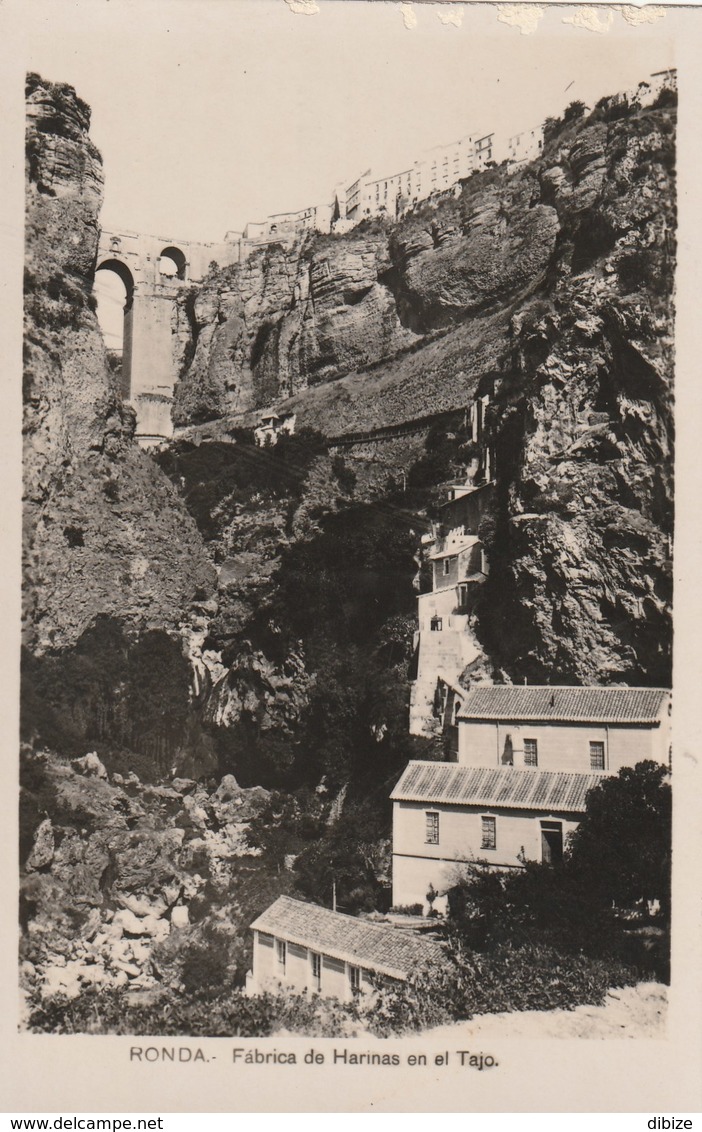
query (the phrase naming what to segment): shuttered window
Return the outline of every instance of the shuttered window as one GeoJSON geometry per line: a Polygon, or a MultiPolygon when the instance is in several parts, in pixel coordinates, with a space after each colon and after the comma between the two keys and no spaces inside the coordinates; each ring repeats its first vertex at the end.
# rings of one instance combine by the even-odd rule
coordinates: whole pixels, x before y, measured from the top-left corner
{"type": "Polygon", "coordinates": [[[538,764],[538,745],[536,739],[524,739],[524,765],[536,767],[538,764]]]}
{"type": "Polygon", "coordinates": [[[482,834],[481,845],[481,849],[488,849],[492,850],[496,849],[496,818],[493,816],[483,816],[481,819],[481,830],[482,834]]]}
{"type": "Polygon", "coordinates": [[[427,811],[425,816],[426,818],[426,835],[425,839],[427,844],[439,844],[439,813],[435,811],[427,811]]]}
{"type": "Polygon", "coordinates": [[[310,952],[311,958],[312,980],[314,990],[318,992],[321,990],[321,971],[322,967],[321,960],[321,954],[310,952]]]}
{"type": "Polygon", "coordinates": [[[590,768],[593,770],[605,770],[605,751],[604,742],[598,741],[591,741],[589,745],[590,749],[590,768]]]}
{"type": "Polygon", "coordinates": [[[286,942],[283,940],[276,940],[276,952],[279,966],[284,972],[286,963],[286,942]]]}

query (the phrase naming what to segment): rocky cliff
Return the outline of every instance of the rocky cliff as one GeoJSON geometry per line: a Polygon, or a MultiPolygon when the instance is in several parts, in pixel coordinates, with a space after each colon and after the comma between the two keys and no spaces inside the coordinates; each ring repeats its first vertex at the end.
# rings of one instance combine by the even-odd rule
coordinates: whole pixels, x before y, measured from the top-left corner
{"type": "Polygon", "coordinates": [[[559,217],[559,246],[546,288],[512,316],[512,370],[499,379],[489,427],[497,449],[498,513],[488,536],[494,571],[483,595],[481,622],[486,647],[514,676],[591,683],[670,684],[671,674],[673,399],[673,295],[675,254],[674,109],[664,107],[607,121],[594,116],[556,137],[536,170],[542,199],[550,200],[559,217]]]}
{"type": "Polygon", "coordinates": [[[205,556],[196,527],[168,480],[132,442],[133,415],[121,402],[114,387],[96,317],[92,290],[103,179],[100,156],[88,137],[90,111],[70,87],[29,76],[27,94],[27,174],[24,403],[24,550],[25,640],[30,649],[43,651],[72,645],[98,614],[112,614],[139,627],[176,628],[193,601],[202,601],[212,592],[214,573],[205,556]]]}
{"type": "MultiPolygon", "coordinates": [[[[675,251],[674,107],[667,98],[647,111],[606,99],[587,117],[575,110],[551,126],[541,158],[512,172],[500,167],[472,176],[455,190],[424,203],[398,223],[376,217],[343,237],[309,235],[293,248],[274,247],[233,268],[211,274],[196,301],[194,357],[176,392],[182,434],[225,437],[230,426],[256,423],[256,406],[273,405],[333,440],[345,438],[344,456],[358,471],[358,492],[380,480],[365,475],[372,435],[381,432],[424,423],[467,405],[478,390],[490,393],[489,435],[497,455],[497,513],[485,529],[493,573],[481,606],[478,628],[488,659],[514,679],[667,683],[670,678],[671,605],[673,297],[675,251]]],[[[387,476],[406,476],[417,457],[416,444],[372,449],[387,476]]]]}
{"type": "MultiPolygon", "coordinates": [[[[540,278],[553,252],[559,222],[551,204],[533,204],[531,182],[520,177],[495,185],[489,174],[473,178],[456,200],[452,193],[397,226],[379,217],[342,236],[309,235],[288,249],[276,244],[255,253],[243,264],[212,273],[197,295],[183,296],[182,303],[192,311],[192,360],[176,390],[175,421],[182,426],[262,407],[287,398],[315,423],[325,401],[296,395],[348,375],[362,374],[360,401],[369,400],[372,406],[354,405],[350,423],[359,429],[378,410],[385,420],[398,380],[404,387],[396,393],[405,404],[405,420],[415,405],[431,413],[448,394],[455,408],[461,401],[444,387],[455,377],[465,386],[465,372],[473,369],[470,356],[479,349],[485,330],[475,316],[503,307],[540,278]],[[435,336],[460,323],[464,331],[458,352],[447,340],[439,353],[444,364],[441,382],[428,388],[422,374],[430,364],[431,350],[405,374],[392,361],[430,344],[435,336]]],[[[337,401],[345,399],[340,387],[332,398],[334,405],[326,422],[329,435],[337,401]]]]}

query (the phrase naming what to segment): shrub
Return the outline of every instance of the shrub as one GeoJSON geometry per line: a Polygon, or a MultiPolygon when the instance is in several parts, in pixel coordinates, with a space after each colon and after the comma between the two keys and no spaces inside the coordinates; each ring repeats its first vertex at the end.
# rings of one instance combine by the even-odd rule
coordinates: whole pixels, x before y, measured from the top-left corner
{"type": "Polygon", "coordinates": [[[678,96],[677,91],[666,87],[662,89],[660,93],[652,104],[651,109],[659,109],[673,107],[677,107],[678,103],[678,96]]]}
{"type": "Polygon", "coordinates": [[[671,791],[665,767],[647,759],[633,767],[622,768],[617,775],[606,778],[586,796],[586,815],[570,837],[568,849],[568,868],[577,879],[583,893],[589,893],[601,904],[615,903],[622,909],[658,899],[666,919],[670,905],[671,815],[671,791]]]}
{"type": "Polygon", "coordinates": [[[301,995],[262,995],[249,998],[240,991],[228,991],[218,997],[204,999],[195,994],[164,992],[153,998],[145,994],[143,1004],[139,1004],[126,989],[88,989],[75,999],[57,996],[35,1005],[30,1014],[28,1029],[33,1032],[68,1034],[110,1034],[209,1037],[264,1037],[283,1030],[314,1036],[352,1036],[359,1017],[356,1005],[301,995]]]}
{"type": "Polygon", "coordinates": [[[331,463],[332,472],[336,479],[342,492],[347,495],[352,495],[357,481],[357,476],[354,470],[348,467],[343,457],[336,453],[332,458],[331,463]]]}
{"type": "Polygon", "coordinates": [[[583,117],[587,108],[585,104],[582,101],[576,100],[569,104],[564,113],[563,118],[563,124],[565,125],[578,120],[583,117]]]}
{"type": "Polygon", "coordinates": [[[423,965],[410,975],[406,982],[379,981],[372,1003],[366,1006],[365,1021],[371,1033],[379,1037],[386,1037],[419,1031],[430,1027],[444,1024],[456,1018],[453,1006],[455,990],[455,971],[449,964],[436,966],[423,965]]]}
{"type": "Polygon", "coordinates": [[[247,968],[237,961],[236,946],[240,939],[208,922],[204,927],[200,936],[186,947],[181,957],[180,970],[180,980],[186,995],[208,997],[216,997],[222,993],[223,988],[232,987],[234,979],[243,985],[247,968]]]}
{"type": "Polygon", "coordinates": [[[476,1014],[531,1010],[573,1009],[577,1005],[602,1003],[609,987],[635,984],[637,973],[618,961],[563,952],[544,944],[534,943],[519,947],[507,942],[488,954],[454,952],[453,959],[456,967],[455,1004],[456,1017],[469,1018],[476,1014]]]}
{"type": "Polygon", "coordinates": [[[506,942],[490,953],[471,952],[459,945],[449,949],[444,963],[418,969],[405,983],[387,984],[379,988],[366,1020],[371,1032],[381,1037],[421,1030],[452,1021],[466,1020],[481,1014],[534,1010],[574,1009],[577,1005],[601,1005],[610,987],[635,984],[637,972],[616,960],[595,959],[584,955],[563,953],[552,947],[536,943],[518,947],[506,942]]]}

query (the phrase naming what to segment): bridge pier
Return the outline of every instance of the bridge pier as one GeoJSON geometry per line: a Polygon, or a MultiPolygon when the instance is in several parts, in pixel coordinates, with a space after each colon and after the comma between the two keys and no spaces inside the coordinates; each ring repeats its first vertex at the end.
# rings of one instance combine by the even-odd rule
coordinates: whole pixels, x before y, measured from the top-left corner
{"type": "Polygon", "coordinates": [[[224,266],[239,260],[240,250],[237,244],[198,244],[127,232],[113,232],[102,230],[100,236],[95,271],[111,270],[121,278],[126,290],[124,314],[121,388],[123,399],[135,409],[137,420],[136,439],[144,448],[168,439],[173,435],[171,411],[175,386],[179,378],[180,341],[177,332],[177,296],[183,285],[196,285],[203,279],[212,260],[224,266]]]}

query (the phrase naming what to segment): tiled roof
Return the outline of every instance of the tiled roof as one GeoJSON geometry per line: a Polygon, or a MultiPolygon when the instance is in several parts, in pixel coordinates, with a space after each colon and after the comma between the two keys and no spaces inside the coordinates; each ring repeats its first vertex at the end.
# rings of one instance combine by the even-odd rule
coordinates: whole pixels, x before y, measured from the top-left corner
{"type": "Polygon", "coordinates": [[[438,961],[442,955],[441,947],[412,933],[386,925],[376,924],[285,896],[281,896],[251,924],[251,928],[274,935],[288,941],[377,972],[402,979],[421,963],[428,961],[438,961]]]}
{"type": "Polygon", "coordinates": [[[645,724],[659,722],[669,691],[661,688],[641,688],[478,685],[466,690],[459,718],[466,719],[568,721],[645,724]]]}
{"type": "Polygon", "coordinates": [[[549,811],[584,812],[587,792],[602,781],[602,774],[552,772],[526,768],[476,768],[443,763],[410,762],[391,795],[392,800],[502,807],[512,809],[533,809],[549,811]]]}

